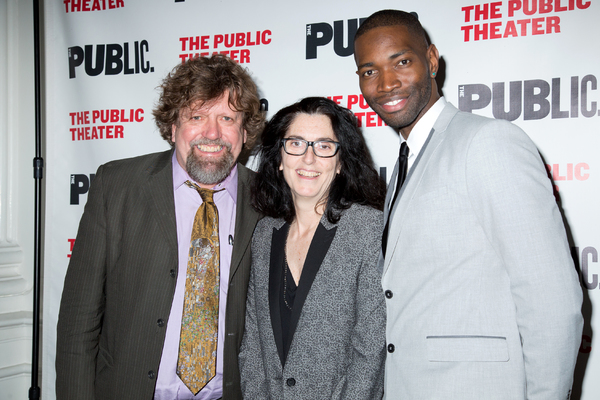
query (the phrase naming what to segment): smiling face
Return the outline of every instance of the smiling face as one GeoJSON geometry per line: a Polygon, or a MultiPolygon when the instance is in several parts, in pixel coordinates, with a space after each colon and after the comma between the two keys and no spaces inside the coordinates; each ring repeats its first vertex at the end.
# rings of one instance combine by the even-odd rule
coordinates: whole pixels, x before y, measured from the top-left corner
{"type": "MultiPolygon", "coordinates": [[[[323,158],[315,156],[313,148],[309,147],[303,155],[299,156],[289,155],[281,147],[282,161],[280,166],[285,180],[291,190],[295,206],[300,202],[307,203],[313,208],[327,198],[331,182],[340,171],[339,152],[336,156],[329,158],[323,158]]],[[[300,113],[295,117],[284,138],[294,138],[309,141],[328,140],[337,141],[329,117],[319,114],[310,114],[300,113]]]]}
{"type": "Polygon", "coordinates": [[[201,187],[210,188],[222,181],[228,176],[238,157],[246,140],[246,133],[242,128],[243,114],[231,109],[228,100],[228,92],[225,92],[220,98],[213,102],[204,105],[194,104],[190,108],[181,110],[178,123],[172,126],[172,139],[175,149],[177,161],[201,187]]]}
{"type": "Polygon", "coordinates": [[[373,28],[355,39],[355,59],[358,70],[360,88],[367,103],[388,125],[400,130],[403,136],[407,138],[414,125],[439,98],[433,77],[438,68],[438,52],[434,45],[427,47],[422,38],[412,36],[406,27],[397,25],[373,28]]]}

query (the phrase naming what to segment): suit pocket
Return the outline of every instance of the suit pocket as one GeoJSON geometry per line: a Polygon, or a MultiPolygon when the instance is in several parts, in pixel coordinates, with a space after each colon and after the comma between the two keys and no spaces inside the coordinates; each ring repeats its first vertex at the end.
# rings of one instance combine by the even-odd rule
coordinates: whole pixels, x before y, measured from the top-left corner
{"type": "Polygon", "coordinates": [[[428,360],[434,362],[461,362],[505,362],[509,361],[508,345],[505,337],[495,336],[453,335],[449,336],[427,336],[427,344],[428,360]]]}

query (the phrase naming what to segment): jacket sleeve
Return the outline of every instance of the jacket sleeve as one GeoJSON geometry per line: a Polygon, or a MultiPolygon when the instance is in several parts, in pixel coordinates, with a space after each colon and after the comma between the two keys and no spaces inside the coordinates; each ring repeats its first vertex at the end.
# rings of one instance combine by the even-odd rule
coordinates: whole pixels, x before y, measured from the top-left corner
{"type": "MultiPolygon", "coordinates": [[[[247,298],[245,325],[245,329],[240,350],[239,359],[239,366],[241,378],[241,387],[243,395],[245,399],[267,399],[268,390],[262,355],[258,326],[256,307],[255,287],[256,279],[256,269],[253,262],[250,275],[247,298]]],[[[253,248],[253,258],[255,253],[253,248]]]]}
{"type": "Polygon", "coordinates": [[[371,214],[369,220],[359,221],[364,230],[362,245],[355,250],[362,256],[359,274],[357,278],[358,282],[356,297],[356,322],[351,335],[352,357],[348,367],[345,386],[339,399],[367,399],[371,400],[380,399],[383,394],[383,385],[385,357],[385,327],[386,321],[385,300],[381,284],[381,274],[378,268],[378,260],[381,247],[381,237],[383,224],[381,213],[371,214]]]}
{"type": "Polygon", "coordinates": [[[65,279],[59,314],[57,329],[56,373],[56,394],[58,400],[93,400],[99,338],[105,307],[104,289],[106,274],[106,227],[102,165],[98,170],[89,192],[88,198],[81,221],[65,279]]]}
{"type": "Polygon", "coordinates": [[[581,312],[582,294],[576,271],[573,264],[561,214],[557,206],[552,192],[551,183],[535,146],[519,128],[503,121],[494,121],[483,126],[470,143],[467,155],[467,169],[468,195],[486,236],[503,262],[510,280],[511,293],[516,309],[517,324],[521,339],[525,367],[527,400],[566,399],[572,384],[573,371],[580,343],[583,322],[581,312]]]}

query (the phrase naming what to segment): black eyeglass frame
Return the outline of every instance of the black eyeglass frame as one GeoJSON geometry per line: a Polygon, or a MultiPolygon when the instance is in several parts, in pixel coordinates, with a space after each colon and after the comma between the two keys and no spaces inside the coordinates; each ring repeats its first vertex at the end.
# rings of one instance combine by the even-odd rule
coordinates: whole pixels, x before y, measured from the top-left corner
{"type": "Polygon", "coordinates": [[[313,147],[313,154],[318,157],[323,158],[330,158],[335,156],[338,152],[340,148],[340,143],[335,141],[329,140],[305,141],[307,140],[296,138],[281,138],[281,145],[285,152],[290,155],[295,156],[301,156],[305,154],[309,147],[313,147]],[[333,154],[329,156],[325,156],[319,155],[315,151],[314,143],[321,143],[323,142],[330,143],[334,144],[336,148],[333,154]],[[306,147],[301,154],[294,154],[289,152],[286,149],[285,143],[292,140],[295,141],[300,141],[306,143],[306,147]]]}

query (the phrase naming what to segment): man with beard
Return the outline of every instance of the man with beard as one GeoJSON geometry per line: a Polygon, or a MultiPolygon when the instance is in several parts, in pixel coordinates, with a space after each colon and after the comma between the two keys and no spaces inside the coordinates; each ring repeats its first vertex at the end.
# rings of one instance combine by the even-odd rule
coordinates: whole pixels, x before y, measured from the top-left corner
{"type": "Polygon", "coordinates": [[[163,81],[159,103],[153,113],[162,136],[173,147],[169,151],[111,162],[99,167],[89,194],[66,276],[59,316],[56,365],[57,375],[56,390],[58,399],[158,399],[241,399],[237,356],[243,332],[246,296],[250,265],[250,238],[259,216],[250,206],[249,184],[252,172],[236,162],[244,146],[251,146],[265,122],[255,84],[243,68],[224,56],[217,56],[193,59],[176,67],[163,81]]]}
{"type": "Polygon", "coordinates": [[[435,79],[439,65],[438,50],[429,42],[416,16],[396,10],[384,10],[374,14],[362,23],[355,37],[354,47],[361,91],[373,110],[400,134],[401,153],[390,183],[384,217],[386,221],[380,263],[387,308],[385,394],[387,399],[503,400],[508,399],[567,399],[572,384],[573,372],[581,337],[582,319],[580,311],[582,296],[560,212],[555,202],[551,185],[536,147],[522,130],[508,122],[490,119],[459,111],[439,96],[435,79]]]}

